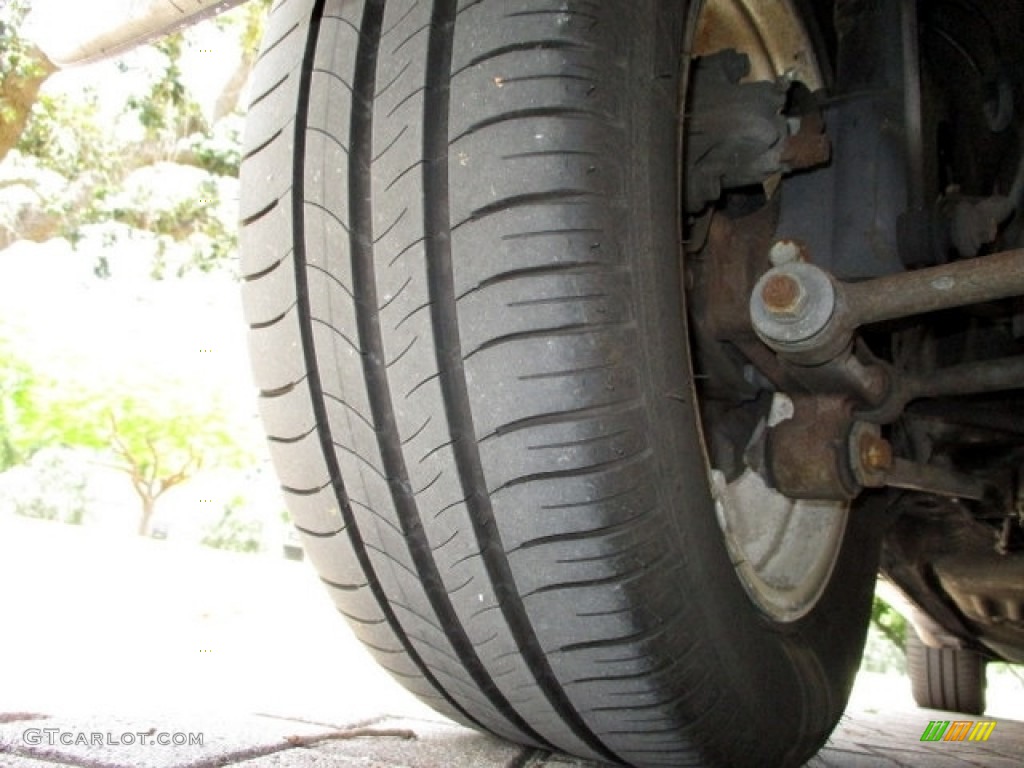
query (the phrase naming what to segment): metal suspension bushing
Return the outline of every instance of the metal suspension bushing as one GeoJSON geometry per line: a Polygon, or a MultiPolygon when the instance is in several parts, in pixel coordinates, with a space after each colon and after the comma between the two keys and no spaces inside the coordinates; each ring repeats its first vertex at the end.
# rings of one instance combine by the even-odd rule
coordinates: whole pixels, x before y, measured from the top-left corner
{"type": "Polygon", "coordinates": [[[773,268],[756,283],[750,302],[750,316],[754,330],[766,345],[796,362],[812,365],[826,362],[842,353],[850,343],[850,336],[834,323],[842,294],[838,285],[828,273],[813,264],[796,261],[773,268]]]}

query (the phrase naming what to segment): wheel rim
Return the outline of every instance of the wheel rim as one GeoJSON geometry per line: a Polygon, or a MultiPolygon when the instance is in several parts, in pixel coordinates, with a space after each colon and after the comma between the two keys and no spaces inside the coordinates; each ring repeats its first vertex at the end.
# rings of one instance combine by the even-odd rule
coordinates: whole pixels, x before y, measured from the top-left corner
{"type": "MultiPolygon", "coordinates": [[[[754,605],[777,622],[794,622],[812,610],[827,587],[840,551],[849,512],[848,502],[791,499],[770,488],[762,476],[748,466],[742,472],[729,475],[714,465],[709,447],[716,415],[702,406],[701,417],[712,496],[719,525],[738,578],[754,605]]],[[[823,86],[820,68],[806,29],[791,2],[766,3],[755,0],[710,0],[703,4],[697,23],[694,50],[697,57],[732,48],[748,55],[752,66],[748,80],[769,80],[781,77],[801,81],[813,91],[823,86]]],[[[770,413],[765,413],[749,443],[756,441],[759,435],[792,415],[792,404],[785,395],[775,394],[770,413]]],[[[741,455],[750,443],[734,445],[741,455]]],[[[701,302],[687,302],[691,307],[701,302]]]]}
{"type": "Polygon", "coordinates": [[[738,479],[728,482],[720,471],[712,469],[712,490],[717,516],[738,576],[752,600],[775,620],[784,622],[799,619],[815,606],[830,579],[842,541],[849,506],[839,502],[792,500],[768,488],[758,473],[748,470],[738,479]]]}
{"type": "Polygon", "coordinates": [[[790,0],[767,2],[763,0],[706,0],[701,9],[694,38],[695,55],[707,55],[724,49],[733,48],[747,54],[751,62],[750,80],[766,80],[781,76],[801,81],[813,91],[823,86],[820,67],[806,30],[790,0]]]}

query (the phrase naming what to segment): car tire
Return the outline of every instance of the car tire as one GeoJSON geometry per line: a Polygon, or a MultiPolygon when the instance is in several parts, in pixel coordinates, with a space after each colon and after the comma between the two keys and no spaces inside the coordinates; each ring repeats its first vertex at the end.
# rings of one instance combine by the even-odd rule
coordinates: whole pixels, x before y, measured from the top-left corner
{"type": "Polygon", "coordinates": [[[928,646],[912,630],[907,632],[907,663],[911,681],[914,700],[920,707],[982,716],[986,706],[986,664],[982,655],[972,650],[946,647],[936,648],[928,646]]]}
{"type": "Polygon", "coordinates": [[[713,503],[688,350],[679,243],[679,107],[686,36],[696,9],[678,0],[564,4],[561,0],[438,1],[283,0],[275,5],[254,77],[242,179],[244,301],[261,410],[277,472],[309,558],[356,633],[384,667],[417,696],[456,720],[520,743],[633,766],[799,766],[823,744],[844,710],[863,647],[877,563],[877,538],[868,516],[850,515],[831,575],[811,609],[783,622],[757,608],[738,578],[713,503]]]}

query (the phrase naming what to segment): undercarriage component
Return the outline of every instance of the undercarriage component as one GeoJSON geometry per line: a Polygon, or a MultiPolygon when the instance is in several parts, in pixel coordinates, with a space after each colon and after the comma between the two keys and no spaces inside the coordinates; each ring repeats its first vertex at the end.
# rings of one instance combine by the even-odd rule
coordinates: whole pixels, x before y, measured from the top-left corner
{"type": "MultiPolygon", "coordinates": [[[[694,331],[702,341],[702,366],[711,374],[703,390],[710,394],[727,388],[753,403],[759,387],[787,394],[793,413],[767,428],[763,439],[754,439],[744,455],[746,466],[764,467],[772,488],[791,498],[842,501],[854,498],[867,488],[900,488],[948,498],[984,502],[994,509],[1007,510],[1012,494],[1006,484],[931,462],[929,455],[895,457],[893,447],[881,437],[878,427],[899,420],[909,402],[922,398],[941,398],[1017,389],[1024,380],[1024,356],[951,365],[926,372],[906,373],[872,355],[865,345],[852,342],[860,317],[873,321],[905,309],[890,297],[909,297],[905,311],[930,310],[943,302],[957,304],[993,293],[998,297],[1016,290],[1013,279],[996,280],[996,274],[1015,269],[1024,254],[1017,252],[974,260],[973,265],[983,267],[980,282],[957,264],[853,285],[839,282],[823,270],[802,260],[808,256],[794,243],[782,242],[756,252],[772,219],[766,211],[742,219],[742,228],[721,216],[712,223],[705,258],[692,266],[691,279],[714,293],[718,301],[706,306],[698,300],[694,307],[700,314],[694,331]],[[750,266],[768,251],[775,266],[753,289],[749,316],[737,311],[743,286],[753,282],[750,266]],[[721,344],[725,340],[749,361],[744,376],[729,372],[736,364],[721,344]],[[822,361],[813,345],[824,337],[837,355],[822,361]],[[777,355],[758,342],[755,331],[776,336],[774,348],[786,350],[777,355]],[[889,299],[875,296],[871,288],[881,286],[892,292],[889,299]],[[924,281],[921,289],[898,290],[912,281],[924,281]],[[860,439],[870,440],[869,449],[862,448],[860,439]]],[[[722,432],[733,436],[711,442],[731,477],[743,470],[736,458],[736,421],[719,422],[722,432]]]]}
{"type": "Polygon", "coordinates": [[[843,398],[811,397],[795,397],[793,401],[793,416],[771,429],[768,438],[767,452],[771,479],[775,488],[790,498],[848,500],[853,498],[862,490],[852,471],[848,453],[849,436],[852,426],[852,411],[850,402],[843,398]]]}
{"type": "Polygon", "coordinates": [[[893,381],[884,403],[870,411],[862,411],[859,415],[861,419],[880,424],[892,423],[911,401],[922,398],[938,398],[1001,392],[1020,388],[1024,383],[1024,356],[1013,357],[967,363],[931,370],[927,374],[903,373],[893,381]]]}
{"type": "Polygon", "coordinates": [[[951,555],[936,562],[935,572],[945,591],[952,596],[961,612],[971,621],[984,624],[1005,625],[1024,632],[1024,552],[997,558],[982,560],[976,557],[951,555]]]}
{"type": "Polygon", "coordinates": [[[1024,250],[1014,250],[931,268],[896,274],[856,283],[839,282],[815,265],[795,262],[775,267],[762,277],[755,288],[751,301],[751,318],[756,332],[766,344],[793,361],[803,365],[818,365],[835,358],[848,348],[857,329],[862,326],[952,308],[1024,295],[1024,250]],[[794,299],[784,304],[776,299],[780,294],[794,299]]]}
{"type": "Polygon", "coordinates": [[[976,501],[989,500],[1003,508],[1008,494],[993,482],[947,468],[895,457],[891,443],[881,437],[878,426],[861,421],[854,421],[853,404],[847,397],[805,396],[793,398],[793,416],[770,430],[766,440],[768,461],[773,487],[791,498],[841,501],[856,498],[864,489],[888,487],[922,492],[944,497],[976,501]]]}
{"type": "Polygon", "coordinates": [[[63,2],[42,2],[36,0],[32,5],[29,34],[52,62],[63,67],[80,65],[110,57],[126,51],[144,42],[187,26],[239,4],[245,0],[190,0],[186,4],[170,0],[94,0],[88,4],[69,5],[63,2]]]}
{"type": "Polygon", "coordinates": [[[942,468],[895,458],[883,475],[881,485],[908,490],[921,491],[926,493],[958,499],[981,501],[990,493],[990,486],[974,476],[942,468]]]}
{"type": "MultiPolygon", "coordinates": [[[[711,129],[688,145],[689,205],[687,284],[706,434],[722,488],[796,500],[803,510],[846,508],[854,518],[877,501],[899,517],[901,553],[889,560],[890,570],[932,623],[928,636],[946,648],[1009,658],[1024,636],[1009,631],[1020,606],[1015,586],[1007,595],[973,579],[995,559],[1007,559],[993,578],[1023,580],[1013,569],[1024,546],[1017,489],[1024,460],[1024,180],[1017,99],[1021,91],[1019,76],[999,67],[1022,57],[998,52],[1016,38],[992,26],[1006,6],[957,0],[886,3],[840,0],[833,6],[838,57],[834,78],[814,96],[832,150],[829,164],[801,173],[784,172],[785,115],[793,111],[792,93],[779,111],[780,83],[749,84],[733,77],[713,98],[696,83],[711,129]],[[947,83],[938,78],[934,57],[960,67],[947,83]],[[966,567],[945,559],[968,551],[966,567]],[[756,119],[745,123],[738,113],[748,106],[756,119]],[[978,16],[968,24],[950,24],[958,16],[978,16]]],[[[757,520],[724,516],[732,528],[772,527],[766,501],[757,520]]],[[[1020,9],[1005,12],[1007,28],[1020,29],[1020,9]]],[[[760,550],[750,547],[731,553],[741,563],[760,550]]]]}
{"type": "Polygon", "coordinates": [[[1018,203],[1010,197],[994,196],[978,200],[966,199],[957,192],[946,197],[940,205],[940,211],[949,234],[950,243],[961,257],[970,258],[976,257],[983,247],[997,240],[999,228],[1013,213],[1018,203]]]}
{"type": "Polygon", "coordinates": [[[774,79],[781,75],[793,80],[805,83],[814,92],[824,87],[822,64],[814,47],[808,44],[808,32],[793,0],[777,0],[767,3],[762,0],[715,0],[705,4],[697,23],[694,44],[697,55],[703,56],[730,48],[742,51],[749,57],[751,64],[751,79],[763,81],[774,79]]]}
{"type": "Polygon", "coordinates": [[[721,197],[724,190],[757,185],[790,172],[823,164],[830,159],[830,146],[821,117],[812,110],[807,114],[787,117],[784,113],[791,90],[806,88],[783,79],[772,81],[742,82],[751,72],[749,57],[730,48],[695,60],[686,149],[688,169],[686,176],[686,202],[689,213],[696,213],[721,197]]]}
{"type": "Polygon", "coordinates": [[[781,190],[784,205],[776,236],[802,243],[816,255],[816,262],[842,279],[862,279],[902,271],[900,223],[905,214],[919,205],[920,193],[913,189],[919,144],[915,100],[918,61],[914,35],[894,33],[913,24],[913,3],[842,0],[835,3],[834,16],[838,40],[838,56],[834,86],[821,108],[833,148],[833,160],[827,168],[787,178],[781,190]]]}
{"type": "Polygon", "coordinates": [[[907,496],[897,511],[902,513],[887,535],[883,556],[883,571],[916,610],[911,612],[913,623],[928,645],[973,649],[1011,661],[1024,662],[1024,570],[1024,551],[999,555],[994,550],[999,528],[978,521],[968,514],[962,504],[953,501],[924,506],[916,504],[913,496],[907,496]]]}

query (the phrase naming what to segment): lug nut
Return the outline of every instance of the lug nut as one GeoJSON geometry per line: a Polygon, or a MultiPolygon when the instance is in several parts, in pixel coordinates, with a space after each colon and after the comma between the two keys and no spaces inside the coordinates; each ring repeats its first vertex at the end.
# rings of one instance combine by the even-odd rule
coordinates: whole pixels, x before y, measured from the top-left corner
{"type": "Polygon", "coordinates": [[[882,472],[891,469],[893,462],[893,453],[891,444],[881,437],[871,434],[864,434],[860,440],[860,460],[863,467],[869,471],[882,472]]]}
{"type": "Polygon", "coordinates": [[[801,282],[794,276],[787,274],[777,274],[770,277],[763,286],[761,297],[766,311],[778,318],[796,318],[807,304],[807,294],[801,282]]]}

